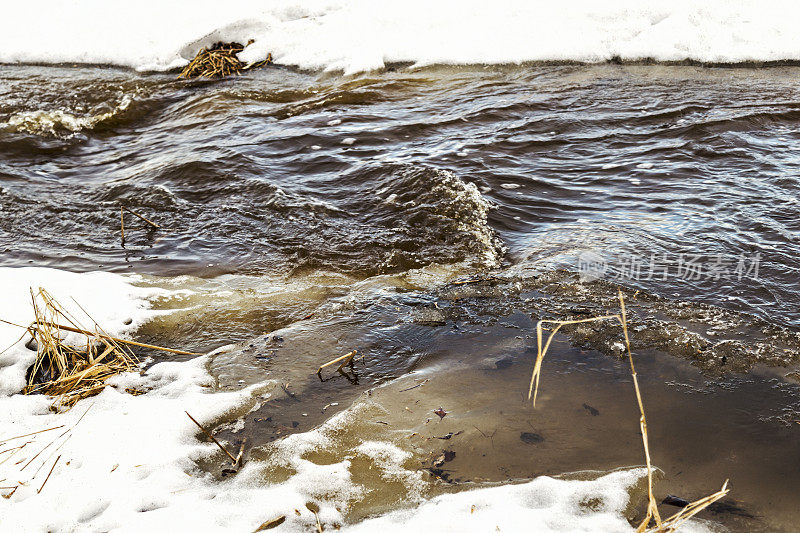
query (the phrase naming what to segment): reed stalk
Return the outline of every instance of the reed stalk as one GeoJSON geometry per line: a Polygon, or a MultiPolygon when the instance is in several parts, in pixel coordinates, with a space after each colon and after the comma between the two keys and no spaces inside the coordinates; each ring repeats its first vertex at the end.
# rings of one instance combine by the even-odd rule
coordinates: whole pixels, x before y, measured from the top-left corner
{"type": "Polygon", "coordinates": [[[637,529],[637,533],[674,531],[684,522],[729,493],[727,479],[721,489],[715,493],[690,504],[674,515],[663,521],[660,516],[653,490],[653,472],[647,430],[647,424],[644,407],[633,358],[627,326],[627,316],[624,298],[622,292],[618,289],[618,295],[620,306],[620,313],[575,320],[539,320],[536,325],[537,339],[537,356],[529,387],[528,400],[532,399],[535,407],[542,367],[542,362],[553,339],[562,326],[591,322],[616,321],[622,326],[625,344],[640,415],[640,427],[646,464],[648,483],[648,504],[646,516],[637,529]],[[543,324],[554,325],[543,347],[543,324]],[[650,528],[651,519],[655,521],[655,527],[650,528]]]}

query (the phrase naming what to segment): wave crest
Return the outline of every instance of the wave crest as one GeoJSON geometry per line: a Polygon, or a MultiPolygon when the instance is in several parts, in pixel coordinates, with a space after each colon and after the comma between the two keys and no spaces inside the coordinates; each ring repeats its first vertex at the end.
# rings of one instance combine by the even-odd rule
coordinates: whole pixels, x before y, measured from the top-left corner
{"type": "Polygon", "coordinates": [[[75,114],[64,109],[20,111],[11,115],[6,122],[0,123],[0,128],[19,133],[27,133],[35,135],[68,138],[81,131],[94,129],[97,125],[114,117],[128,109],[133,100],[129,95],[125,95],[112,109],[99,113],[82,116],[75,114]]]}

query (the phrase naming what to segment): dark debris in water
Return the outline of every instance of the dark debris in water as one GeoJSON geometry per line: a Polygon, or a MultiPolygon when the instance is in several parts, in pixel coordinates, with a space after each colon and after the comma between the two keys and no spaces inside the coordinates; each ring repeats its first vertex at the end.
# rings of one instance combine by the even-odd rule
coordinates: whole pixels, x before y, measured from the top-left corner
{"type": "MultiPolygon", "coordinates": [[[[731,500],[721,500],[708,506],[707,510],[717,514],[729,514],[745,518],[755,518],[755,516],[751,513],[731,500]]],[[[662,504],[683,508],[687,507],[690,503],[688,500],[674,495],[667,495],[662,502],[662,504]]]]}
{"type": "Polygon", "coordinates": [[[601,413],[600,412],[599,410],[585,403],[582,404],[583,408],[592,416],[597,416],[601,413]]]}
{"type": "Polygon", "coordinates": [[[463,433],[463,431],[459,431],[456,433],[450,432],[445,435],[441,436],[435,437],[434,438],[442,440],[448,440],[455,436],[459,435],[463,433]]]}
{"type": "Polygon", "coordinates": [[[531,432],[522,432],[520,435],[520,439],[523,443],[530,444],[537,444],[541,443],[545,440],[543,436],[537,433],[531,432]]]}
{"type": "Polygon", "coordinates": [[[508,368],[512,366],[513,364],[513,359],[510,357],[505,357],[495,362],[495,366],[497,370],[503,370],[508,368]]]}
{"type": "Polygon", "coordinates": [[[437,468],[443,466],[447,462],[452,461],[456,456],[456,452],[451,450],[443,450],[443,452],[435,458],[433,460],[433,466],[437,468]]]}
{"type": "Polygon", "coordinates": [[[428,472],[436,479],[443,481],[447,483],[451,483],[455,482],[451,479],[451,475],[443,469],[439,468],[427,468],[428,472]]]}

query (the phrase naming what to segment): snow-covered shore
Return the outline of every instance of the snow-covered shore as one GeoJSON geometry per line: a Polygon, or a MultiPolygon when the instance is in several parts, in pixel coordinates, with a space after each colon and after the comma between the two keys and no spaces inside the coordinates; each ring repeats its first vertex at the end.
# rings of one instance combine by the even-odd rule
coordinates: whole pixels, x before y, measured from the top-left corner
{"type": "Polygon", "coordinates": [[[145,70],[162,70],[183,65],[201,46],[218,41],[255,41],[239,56],[246,61],[260,60],[270,51],[277,63],[308,69],[338,70],[350,73],[380,68],[391,62],[411,62],[419,65],[442,64],[492,64],[531,61],[603,61],[616,57],[626,60],[653,59],[659,61],[744,62],[800,60],[800,43],[796,38],[796,23],[800,10],[799,4],[787,1],[715,0],[700,3],[683,0],[672,2],[617,0],[597,3],[581,0],[561,2],[498,0],[490,5],[472,0],[445,0],[434,3],[412,0],[405,2],[358,0],[233,0],[223,3],[201,0],[189,2],[161,2],[154,0],[134,2],[105,2],[98,0],[33,0],[6,6],[0,22],[0,63],[91,63],[116,65],[145,70]]]}
{"type": "MultiPolygon", "coordinates": [[[[306,455],[338,446],[338,435],[362,416],[367,404],[357,402],[310,431],[291,435],[270,445],[271,465],[283,465],[294,474],[284,481],[270,484],[264,477],[265,462],[249,461],[236,476],[220,481],[197,465],[221,454],[214,445],[197,440],[198,430],[183,412],[188,409],[202,424],[238,417],[268,400],[275,384],[265,375],[264,381],[235,391],[220,392],[208,370],[209,354],[183,362],[164,362],[151,366],[143,375],[133,372],[114,377],[102,394],[83,400],[68,412],[51,412],[52,399],[42,395],[23,395],[18,392],[34,354],[15,326],[0,326],[0,346],[9,347],[0,358],[0,496],[0,529],[10,531],[140,531],[144,530],[249,531],[279,516],[287,517],[281,531],[308,531],[317,521],[304,504],[318,500],[323,523],[345,525],[347,507],[368,492],[351,477],[351,459],[369,460],[378,476],[409,480],[414,487],[423,483],[420,472],[403,467],[412,455],[389,442],[367,440],[344,451],[339,462],[316,464],[306,455]],[[131,387],[145,393],[136,396],[125,391],[131,387]]],[[[541,531],[631,531],[622,514],[628,502],[628,489],[644,475],[642,468],[609,473],[594,480],[572,481],[541,477],[522,483],[485,487],[425,500],[419,496],[408,504],[421,504],[344,527],[355,531],[426,529],[453,531],[532,528],[541,531]],[[582,502],[596,496],[602,499],[601,507],[587,513],[582,502]]],[[[0,268],[0,284],[5,294],[0,317],[26,324],[31,319],[29,287],[44,287],[78,316],[81,312],[72,296],[111,334],[123,335],[163,312],[152,309],[154,300],[178,298],[187,291],[150,288],[140,277],[97,272],[81,274],[46,268],[0,268]]]]}

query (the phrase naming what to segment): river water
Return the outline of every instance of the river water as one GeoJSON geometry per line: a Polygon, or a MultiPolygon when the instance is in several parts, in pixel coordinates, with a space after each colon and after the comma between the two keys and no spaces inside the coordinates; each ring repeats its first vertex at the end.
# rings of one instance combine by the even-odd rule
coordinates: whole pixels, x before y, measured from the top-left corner
{"type": "MultiPolygon", "coordinates": [[[[174,312],[144,326],[137,335],[146,341],[206,351],[235,342],[240,347],[216,357],[209,368],[224,388],[238,388],[270,376],[287,384],[285,396],[218,428],[231,441],[247,436],[249,457],[270,462],[271,447],[288,433],[306,432],[353,403],[380,413],[348,428],[327,455],[379,434],[390,441],[426,435],[414,448],[428,494],[457,489],[459,484],[502,481],[642,464],[636,407],[618,327],[598,324],[564,329],[546,360],[536,409],[525,399],[536,349],[535,322],[543,318],[577,318],[617,312],[616,286],[622,287],[630,308],[632,341],[650,424],[653,461],[661,470],[657,496],[673,494],[690,500],[712,492],[730,477],[733,492],[705,517],[734,530],[792,530],[800,485],[798,429],[800,394],[795,366],[800,356],[800,288],[796,258],[800,256],[800,91],[797,67],[718,68],[672,65],[528,65],[523,66],[390,68],[386,72],[346,76],[275,67],[220,81],[178,81],[173,74],[141,74],[109,67],[0,66],[0,266],[46,266],[68,270],[137,273],[146,284],[192,291],[174,312]],[[315,367],[355,348],[362,355],[351,375],[318,380],[315,367]],[[445,447],[457,453],[444,469],[431,468],[430,457],[445,447]],[[124,242],[120,232],[120,205],[161,225],[157,229],[126,213],[124,242]],[[439,422],[432,411],[440,406],[450,413],[439,422]]],[[[398,482],[354,504],[348,515],[352,521],[401,506],[410,488],[398,482]]],[[[279,482],[285,474],[276,467],[266,481],[279,482]]]]}

